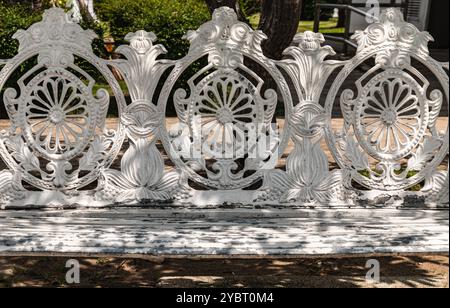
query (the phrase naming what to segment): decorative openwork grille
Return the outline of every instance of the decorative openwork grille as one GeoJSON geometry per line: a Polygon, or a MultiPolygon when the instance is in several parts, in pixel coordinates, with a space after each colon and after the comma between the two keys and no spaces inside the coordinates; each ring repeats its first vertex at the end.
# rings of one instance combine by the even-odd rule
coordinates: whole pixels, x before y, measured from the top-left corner
{"type": "Polygon", "coordinates": [[[20,45],[18,56],[12,59],[0,61],[0,89],[4,88],[3,100],[12,125],[0,134],[0,155],[8,169],[0,171],[0,206],[52,205],[109,206],[116,204],[213,206],[227,204],[292,206],[398,206],[405,205],[448,206],[448,114],[442,115],[441,107],[449,102],[448,63],[440,63],[430,57],[427,46],[432,37],[404,21],[401,12],[395,9],[384,10],[379,22],[354,35],[359,47],[355,57],[347,61],[328,60],[335,53],[330,46],[321,46],[324,41],[322,34],[306,32],[296,36],[293,47],[287,48],[283,61],[274,61],[264,56],[260,44],[267,36],[238,21],[233,10],[222,7],[215,12],[212,20],[186,35],[192,46],[185,58],[177,60],[157,59],[166,52],[163,46],[154,44],[156,35],[143,31],[127,34],[126,39],[130,44],[116,49],[123,58],[115,60],[99,59],[92,51],[93,32],[84,30],[61,9],[53,8],[44,13],[43,21],[14,34],[20,45]],[[22,64],[34,60],[36,66],[23,74],[13,87],[5,86],[22,64]],[[89,72],[93,69],[100,73],[108,86],[103,90],[89,72]],[[122,74],[131,102],[127,98],[112,69],[122,74]],[[112,104],[118,110],[119,121],[108,121],[107,116],[112,104]],[[168,109],[176,110],[176,118],[168,118],[168,109]],[[202,67],[189,77],[191,67],[202,67]]]}

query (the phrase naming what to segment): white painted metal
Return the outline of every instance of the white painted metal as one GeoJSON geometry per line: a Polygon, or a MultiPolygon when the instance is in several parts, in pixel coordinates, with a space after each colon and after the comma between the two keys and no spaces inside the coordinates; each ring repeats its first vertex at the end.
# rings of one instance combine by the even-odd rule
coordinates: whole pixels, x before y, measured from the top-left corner
{"type": "Polygon", "coordinates": [[[184,255],[282,255],[400,253],[412,253],[425,252],[443,253],[448,252],[449,238],[449,211],[404,210],[404,211],[379,209],[373,210],[294,210],[279,209],[275,211],[265,210],[204,210],[200,211],[141,209],[106,209],[102,210],[52,211],[0,211],[0,254],[21,254],[25,252],[92,253],[125,253],[167,255],[179,254],[184,255]]]}
{"type": "Polygon", "coordinates": [[[338,97],[338,90],[344,90],[340,96],[341,107],[345,121],[342,131],[334,132],[328,129],[326,134],[328,143],[335,158],[342,168],[350,171],[353,180],[370,189],[376,189],[396,191],[409,188],[425,180],[425,189],[431,194],[441,192],[448,195],[448,171],[439,170],[439,166],[448,154],[448,131],[438,131],[436,124],[443,102],[449,99],[448,75],[442,65],[430,57],[427,45],[432,38],[427,32],[420,32],[412,25],[403,21],[402,15],[398,10],[390,9],[381,14],[380,23],[373,24],[364,31],[358,31],[354,37],[359,45],[357,55],[346,64],[336,79],[328,95],[326,109],[330,115],[334,99],[338,97]],[[374,66],[356,81],[356,93],[351,89],[342,89],[345,79],[364,62],[375,58],[374,66]],[[441,89],[433,89],[429,81],[413,64],[413,60],[420,63],[432,72],[441,84],[441,89]],[[361,171],[368,173],[362,176],[361,171]]]}
{"type": "Polygon", "coordinates": [[[228,205],[247,207],[406,207],[411,206],[448,207],[448,166],[441,166],[448,154],[448,128],[444,133],[435,126],[443,103],[449,103],[448,65],[437,62],[429,56],[427,45],[430,35],[403,21],[402,13],[394,9],[385,10],[379,21],[354,35],[359,47],[356,56],[348,61],[331,61],[326,58],[334,53],[331,47],[321,46],[324,41],[322,34],[307,32],[295,36],[295,46],[286,49],[284,61],[274,61],[264,56],[260,45],[267,36],[238,21],[232,9],[220,8],[214,14],[212,20],[186,35],[192,46],[185,58],[177,60],[159,60],[159,56],[166,52],[163,46],[154,44],[156,35],[141,30],[126,36],[130,44],[116,49],[124,58],[111,61],[97,58],[90,47],[95,33],[83,30],[61,8],[47,10],[42,21],[25,30],[18,31],[14,37],[20,44],[18,56],[1,62],[0,89],[4,86],[21,64],[29,60],[36,60],[36,66],[21,77],[14,88],[4,89],[4,101],[12,127],[0,133],[0,156],[9,168],[0,171],[0,204],[3,208],[55,206],[99,207],[116,205],[181,206],[188,208],[228,205]],[[94,93],[96,83],[80,59],[84,60],[104,77],[115,96],[120,122],[115,129],[106,129],[105,122],[110,103],[109,92],[102,88],[94,93]],[[331,125],[335,101],[339,101],[345,121],[341,130],[335,131],[331,125]],[[166,109],[173,102],[181,126],[174,128],[166,124],[166,109]],[[124,77],[132,102],[128,102],[109,67],[114,67],[124,77]],[[282,129],[272,125],[275,111],[280,104],[284,105],[286,123],[282,129]],[[296,146],[287,159],[286,170],[275,168],[290,141],[296,146]],[[357,80],[355,86],[347,90],[348,79],[371,61],[371,68],[357,80]],[[325,140],[339,168],[335,170],[321,145],[325,140]],[[339,71],[328,94],[323,92],[325,83],[335,71],[339,71]],[[441,85],[436,89],[417,63],[428,70],[441,85]],[[188,67],[203,65],[194,76],[185,76],[188,67]],[[425,187],[417,193],[409,189],[423,182],[425,187]],[[166,153],[176,168],[163,159],[166,153]]]}
{"type": "MultiPolygon", "coordinates": [[[[378,5],[383,5],[385,6],[390,4],[393,0],[351,0],[351,4],[361,5],[363,6],[358,8],[369,13],[370,15],[378,18],[380,13],[381,9],[378,5]]],[[[350,28],[350,32],[353,33],[358,30],[366,28],[372,21],[371,19],[361,15],[354,12],[351,12],[350,28]]],[[[395,3],[397,5],[401,4],[404,0],[396,0],[395,3]]],[[[420,0],[418,1],[424,1],[420,0]]]]}

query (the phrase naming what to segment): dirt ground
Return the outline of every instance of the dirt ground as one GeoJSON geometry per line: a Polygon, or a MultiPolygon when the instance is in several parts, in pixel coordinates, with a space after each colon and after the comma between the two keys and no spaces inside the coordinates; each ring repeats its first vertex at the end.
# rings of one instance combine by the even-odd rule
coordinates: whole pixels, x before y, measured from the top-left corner
{"type": "Polygon", "coordinates": [[[351,288],[365,287],[388,288],[449,288],[449,255],[399,255],[397,256],[364,256],[352,257],[346,256],[329,258],[311,257],[267,258],[200,257],[195,258],[134,256],[120,257],[34,256],[24,257],[0,256],[0,287],[136,287],[162,288],[167,287],[234,287],[243,288],[298,287],[351,288]],[[81,285],[68,285],[65,280],[67,270],[65,266],[68,259],[77,259],[80,263],[81,285]],[[379,260],[381,268],[381,282],[377,284],[368,283],[365,278],[368,269],[364,268],[368,259],[379,260]]]}

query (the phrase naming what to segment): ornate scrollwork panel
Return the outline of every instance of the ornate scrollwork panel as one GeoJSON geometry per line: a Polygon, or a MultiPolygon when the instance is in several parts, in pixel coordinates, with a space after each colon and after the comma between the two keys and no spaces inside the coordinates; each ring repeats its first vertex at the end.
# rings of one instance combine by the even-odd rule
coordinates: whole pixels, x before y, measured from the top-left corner
{"type": "Polygon", "coordinates": [[[296,36],[295,41],[296,45],[285,50],[286,59],[278,63],[289,75],[294,82],[296,93],[300,100],[298,105],[294,107],[293,111],[288,117],[291,129],[291,135],[294,146],[294,150],[290,153],[286,163],[286,171],[276,170],[267,172],[265,180],[264,192],[258,200],[262,201],[271,200],[286,204],[314,205],[327,204],[337,204],[345,202],[347,195],[345,184],[347,175],[340,170],[330,170],[329,161],[320,144],[323,137],[324,129],[327,123],[327,117],[324,109],[319,102],[322,91],[327,79],[336,68],[343,66],[344,62],[328,60],[327,57],[335,54],[331,47],[321,45],[325,42],[323,35],[311,32],[306,32],[296,36]]]}
{"type": "Polygon", "coordinates": [[[77,24],[72,22],[63,10],[54,8],[45,12],[43,19],[26,30],[19,30],[14,37],[20,42],[19,55],[7,62],[0,77],[0,86],[3,87],[12,74],[21,64],[33,59],[37,59],[37,64],[19,79],[15,88],[7,88],[4,93],[4,101],[11,123],[10,129],[0,135],[0,154],[15,176],[18,183],[24,181],[36,189],[47,190],[75,191],[97,180],[101,167],[110,165],[120,150],[124,136],[120,127],[116,130],[109,130],[104,126],[109,104],[109,93],[103,89],[95,90],[96,81],[81,67],[77,64],[77,57],[87,61],[105,77],[116,97],[120,113],[125,105],[125,100],[118,84],[108,67],[93,54],[91,46],[92,40],[95,36],[92,31],[85,31],[77,24]]]}
{"type": "Polygon", "coordinates": [[[403,20],[402,14],[396,9],[385,10],[378,21],[353,36],[358,44],[357,56],[347,61],[336,61],[329,59],[336,54],[325,42],[323,35],[307,31],[297,35],[280,62],[264,57],[261,45],[266,35],[239,21],[231,8],[220,8],[214,12],[212,20],[186,35],[191,44],[189,53],[180,60],[164,60],[159,57],[166,52],[164,46],[155,44],[156,35],[142,30],[129,34],[124,38],[130,43],[117,48],[118,60],[103,60],[94,55],[91,45],[95,35],[92,31],[83,29],[61,9],[54,8],[45,12],[43,20],[15,34],[20,46],[16,58],[0,61],[0,86],[11,126],[0,132],[0,156],[7,170],[0,170],[0,202],[1,206],[70,205],[82,202],[90,206],[109,206],[113,204],[165,204],[205,206],[235,204],[302,206],[349,206],[373,204],[377,206],[398,206],[407,198],[436,206],[448,205],[448,166],[443,165],[448,156],[449,129],[442,131],[442,105],[449,102],[448,63],[440,63],[429,57],[428,46],[431,36],[403,20]],[[106,121],[111,102],[110,94],[114,95],[119,117],[118,122],[106,121]],[[110,89],[102,89],[93,77],[92,69],[100,73],[110,89]],[[117,76],[123,77],[131,102],[127,103],[117,76]],[[24,63],[32,68],[22,74],[19,69],[24,63]],[[289,143],[294,149],[286,156],[282,155],[289,143]],[[166,117],[172,108],[176,113],[176,119],[166,117]],[[282,103],[285,117],[277,120],[282,103]],[[340,108],[342,116],[338,118],[334,105],[340,108]],[[325,85],[333,77],[331,90],[325,85]],[[286,158],[285,169],[279,164],[286,158]],[[10,82],[20,73],[18,81],[10,82]],[[278,126],[284,120],[284,129],[278,126]]]}
{"type": "Polygon", "coordinates": [[[343,69],[334,82],[327,99],[327,111],[331,116],[334,101],[340,91],[340,103],[345,122],[342,131],[334,132],[328,129],[327,136],[328,142],[336,160],[343,169],[351,170],[352,179],[370,189],[385,190],[403,190],[414,186],[429,178],[442,162],[448,151],[448,132],[440,132],[436,126],[443,102],[448,100],[448,76],[440,64],[429,56],[427,42],[432,39],[428,33],[420,32],[412,25],[404,22],[401,12],[395,9],[388,9],[381,15],[380,22],[369,26],[365,31],[359,31],[354,37],[358,42],[359,46],[357,55],[343,69]],[[363,63],[374,58],[375,65],[356,81],[356,92],[352,89],[343,89],[344,81],[363,63]],[[442,89],[431,87],[430,82],[413,64],[413,58],[432,72],[440,82],[442,89]]]}
{"type": "Polygon", "coordinates": [[[261,43],[266,37],[262,32],[252,30],[247,24],[239,22],[234,11],[228,8],[220,8],[214,13],[212,21],[201,26],[199,30],[189,32],[186,37],[191,43],[189,54],[177,63],[166,83],[161,94],[159,105],[164,110],[175,85],[187,68],[205,56],[209,63],[188,80],[189,92],[183,88],[174,90],[173,100],[182,127],[174,134],[164,130],[162,139],[167,151],[179,169],[189,176],[191,180],[205,187],[228,190],[246,188],[262,178],[263,170],[275,161],[286,144],[287,136],[279,135],[272,122],[279,99],[278,90],[289,113],[292,104],[287,83],[275,63],[264,56],[261,49],[261,43]],[[267,72],[275,82],[274,88],[268,88],[266,82],[257,73],[256,66],[267,72]],[[251,66],[245,59],[250,59],[255,63],[251,66]]]}
{"type": "Polygon", "coordinates": [[[99,189],[96,195],[98,199],[117,203],[150,201],[163,201],[186,198],[188,194],[182,183],[180,173],[176,171],[166,173],[163,158],[156,145],[164,119],[163,115],[157,108],[152,101],[157,84],[163,72],[173,64],[169,61],[157,60],[158,55],[166,53],[164,46],[152,44],[157,40],[155,35],[141,30],[135,33],[130,33],[126,37],[130,44],[118,47],[117,52],[123,54],[126,59],[114,60],[110,64],[115,67],[122,73],[129,89],[132,102],[125,110],[119,120],[124,127],[130,144],[121,161],[121,170],[107,169],[102,170],[102,174],[99,189]]]}

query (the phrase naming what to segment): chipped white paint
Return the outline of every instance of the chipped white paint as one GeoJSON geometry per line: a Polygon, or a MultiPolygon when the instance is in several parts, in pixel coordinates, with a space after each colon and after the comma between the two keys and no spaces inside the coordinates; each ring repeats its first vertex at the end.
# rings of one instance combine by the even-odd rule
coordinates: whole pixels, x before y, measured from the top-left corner
{"type": "Polygon", "coordinates": [[[433,38],[404,21],[399,11],[392,9],[385,11],[378,22],[355,35],[359,48],[356,56],[348,61],[331,61],[326,58],[334,53],[330,46],[323,47],[323,35],[310,32],[296,35],[295,46],[286,49],[284,61],[274,61],[263,56],[261,43],[267,36],[238,21],[233,10],[222,8],[216,11],[211,21],[185,36],[192,43],[188,55],[180,60],[158,60],[159,56],[167,51],[162,45],[154,45],[156,35],[143,31],[127,34],[130,45],[117,48],[123,59],[110,61],[100,59],[93,54],[91,44],[95,36],[92,31],[85,31],[59,8],[47,10],[42,21],[14,35],[20,44],[19,53],[14,59],[1,61],[0,87],[4,85],[19,65],[30,59],[37,59],[36,66],[19,78],[16,88],[5,88],[4,101],[11,123],[10,129],[0,133],[0,155],[9,168],[1,171],[0,189],[2,206],[102,206],[116,204],[137,204],[210,205],[235,204],[302,206],[356,206],[366,203],[389,206],[385,199],[381,200],[378,193],[396,200],[393,204],[402,205],[405,199],[433,207],[448,205],[448,172],[440,166],[448,152],[448,132],[438,131],[436,124],[443,102],[448,102],[448,64],[442,64],[429,57],[427,43],[433,38]],[[115,96],[121,123],[114,129],[105,129],[105,120],[110,103],[108,92],[102,88],[94,93],[95,81],[78,62],[81,57],[104,76],[115,96]],[[331,130],[332,108],[338,98],[346,122],[340,131],[331,130]],[[371,59],[374,65],[356,82],[355,89],[344,88],[348,77],[371,59]],[[173,101],[181,125],[179,129],[167,127],[164,120],[168,103],[173,101]],[[281,132],[271,125],[277,105],[283,103],[287,122],[281,132]],[[184,72],[200,59],[207,59],[195,75],[190,77],[185,88],[177,88],[184,72]],[[111,66],[122,73],[132,102],[126,103],[123,93],[110,70],[111,66]],[[274,168],[290,139],[296,146],[287,159],[286,171],[274,168]],[[441,89],[431,87],[430,81],[415,67],[412,58],[424,65],[441,84],[441,89]],[[339,70],[324,106],[320,103],[326,81],[335,70],[339,70]],[[320,145],[324,138],[341,169],[332,170],[328,159],[320,145]],[[160,141],[175,166],[175,171],[168,171],[158,145],[160,141]],[[425,181],[423,192],[414,193],[407,190],[425,181]],[[256,73],[263,71],[274,80],[270,84],[256,73]],[[365,186],[369,191],[355,189],[355,183],[365,186]],[[120,171],[110,167],[120,159],[120,171]],[[264,144],[249,145],[252,138],[264,144]],[[194,190],[189,181],[204,188],[194,190]],[[163,84],[159,94],[156,90],[158,83],[163,84]],[[251,189],[257,182],[261,188],[251,189]],[[95,182],[89,190],[83,188],[95,182]]]}
{"type": "Polygon", "coordinates": [[[419,210],[403,211],[378,209],[374,210],[275,210],[206,210],[200,211],[141,209],[104,209],[106,210],[54,211],[0,212],[0,224],[2,228],[0,235],[0,253],[35,252],[88,253],[142,253],[146,254],[247,255],[276,255],[370,253],[407,252],[448,252],[449,234],[448,235],[449,222],[448,211],[427,211],[419,210]]]}

